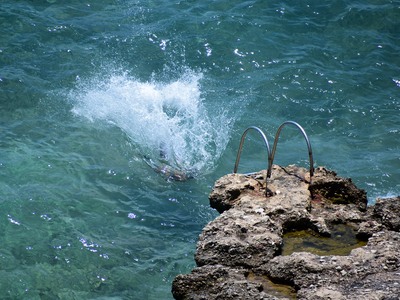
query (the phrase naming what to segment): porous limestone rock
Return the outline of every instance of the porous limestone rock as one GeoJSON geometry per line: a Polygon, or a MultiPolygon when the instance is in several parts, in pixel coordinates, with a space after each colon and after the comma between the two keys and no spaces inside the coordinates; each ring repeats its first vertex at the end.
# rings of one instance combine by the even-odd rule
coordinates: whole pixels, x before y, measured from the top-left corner
{"type": "Polygon", "coordinates": [[[173,282],[172,292],[175,299],[356,299],[400,299],[400,197],[388,199],[378,199],[374,206],[367,207],[366,193],[355,186],[351,179],[341,178],[335,173],[324,168],[317,168],[311,180],[306,169],[295,166],[282,167],[273,165],[272,176],[265,184],[265,171],[249,175],[228,174],[217,181],[210,195],[210,205],[222,214],[205,226],[199,238],[195,258],[197,266],[190,274],[178,275],[173,282]],[[294,231],[302,233],[297,237],[296,233],[294,240],[300,243],[306,238],[305,234],[311,234],[314,241],[302,246],[292,243],[292,253],[286,253],[287,245],[291,243],[285,236],[294,231]],[[338,226],[350,233],[351,239],[341,237],[343,233],[337,230],[338,226]],[[327,245],[336,249],[326,250],[327,245]],[[315,240],[322,241],[321,246],[315,240]]]}

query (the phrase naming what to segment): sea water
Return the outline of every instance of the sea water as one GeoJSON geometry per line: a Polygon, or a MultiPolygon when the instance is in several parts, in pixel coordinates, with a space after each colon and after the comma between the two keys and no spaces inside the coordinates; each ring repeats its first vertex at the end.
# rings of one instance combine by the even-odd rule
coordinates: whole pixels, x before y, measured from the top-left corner
{"type": "MultiPolygon", "coordinates": [[[[271,143],[280,124],[287,120],[296,121],[304,128],[312,144],[315,164],[329,167],[367,191],[369,200],[400,194],[400,3],[396,1],[280,1],[168,1],[114,0],[62,1],[58,0],[18,1],[2,0],[0,7],[0,298],[17,299],[171,299],[171,282],[177,274],[189,272],[195,265],[193,257],[197,238],[204,225],[219,215],[209,207],[207,197],[216,179],[232,171],[240,138],[247,126],[257,126],[263,130],[271,143]],[[160,170],[166,167],[171,173],[188,174],[186,181],[179,181],[160,170]]],[[[285,165],[293,163],[309,167],[306,143],[297,129],[289,126],[282,131],[274,163],[285,165]]],[[[256,171],[267,167],[267,155],[264,144],[257,133],[248,133],[238,172],[256,171]]]]}

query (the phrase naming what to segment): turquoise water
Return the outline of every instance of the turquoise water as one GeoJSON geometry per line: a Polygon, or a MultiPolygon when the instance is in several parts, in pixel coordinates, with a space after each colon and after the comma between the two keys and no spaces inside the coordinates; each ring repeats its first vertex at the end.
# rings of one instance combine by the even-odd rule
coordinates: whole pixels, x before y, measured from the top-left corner
{"type": "MultiPolygon", "coordinates": [[[[271,142],[279,125],[286,120],[294,120],[304,127],[312,143],[316,164],[332,168],[366,190],[371,204],[375,198],[400,194],[400,3],[396,1],[336,1],[329,3],[318,1],[281,2],[255,1],[158,1],[125,0],[67,1],[54,0],[16,1],[2,0],[0,9],[0,297],[11,299],[171,299],[170,288],[173,277],[192,270],[196,240],[204,225],[218,215],[209,207],[207,198],[215,179],[232,171],[240,136],[247,126],[254,125],[263,128],[271,142]],[[186,181],[173,181],[159,170],[165,166],[193,178],[186,181]]],[[[289,128],[282,132],[275,160],[279,164],[295,163],[308,166],[306,144],[296,130],[289,128]]],[[[256,134],[249,134],[238,171],[247,172],[265,168],[267,164],[262,142],[256,134]]]]}

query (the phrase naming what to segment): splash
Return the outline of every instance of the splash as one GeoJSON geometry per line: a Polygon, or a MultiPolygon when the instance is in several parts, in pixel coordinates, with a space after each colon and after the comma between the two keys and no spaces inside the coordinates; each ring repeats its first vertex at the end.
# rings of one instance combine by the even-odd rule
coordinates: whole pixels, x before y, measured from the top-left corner
{"type": "Polygon", "coordinates": [[[169,82],[158,82],[154,80],[144,82],[131,77],[125,74],[113,75],[105,80],[96,79],[89,82],[80,82],[72,95],[74,106],[72,110],[74,114],[84,117],[91,121],[100,121],[110,123],[124,131],[132,142],[140,151],[145,161],[162,174],[170,179],[183,180],[212,169],[216,161],[220,157],[228,142],[231,123],[225,114],[210,115],[203,104],[202,94],[200,88],[200,84],[203,74],[190,71],[186,71],[180,78],[169,82]]]}

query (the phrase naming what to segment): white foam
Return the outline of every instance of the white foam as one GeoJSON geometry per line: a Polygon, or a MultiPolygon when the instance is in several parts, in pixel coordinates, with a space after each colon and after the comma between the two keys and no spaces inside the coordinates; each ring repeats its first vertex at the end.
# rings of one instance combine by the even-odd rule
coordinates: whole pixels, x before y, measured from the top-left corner
{"type": "Polygon", "coordinates": [[[227,144],[230,132],[230,122],[221,114],[210,117],[203,104],[200,82],[203,76],[201,73],[186,71],[181,77],[170,82],[141,81],[124,74],[113,75],[106,79],[101,80],[97,79],[78,83],[76,90],[71,94],[74,104],[72,111],[77,115],[83,116],[92,121],[98,120],[111,123],[124,131],[140,150],[144,156],[159,164],[165,163],[175,169],[197,173],[210,169],[221,155],[227,144]]]}

